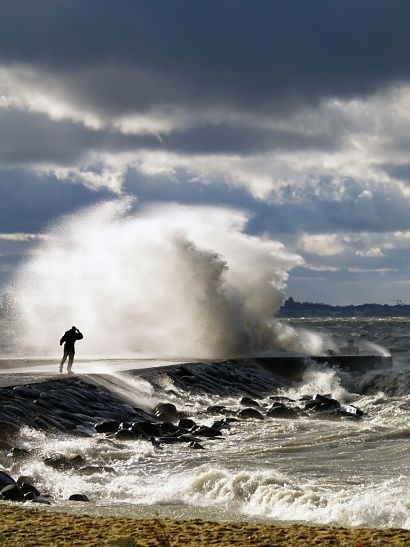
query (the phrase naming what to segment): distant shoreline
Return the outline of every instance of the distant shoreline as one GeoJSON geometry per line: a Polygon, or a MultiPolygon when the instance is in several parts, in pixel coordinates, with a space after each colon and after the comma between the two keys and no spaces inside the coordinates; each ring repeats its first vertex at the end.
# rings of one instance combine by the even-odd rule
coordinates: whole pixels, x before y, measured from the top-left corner
{"type": "Polygon", "coordinates": [[[334,306],[322,303],[302,302],[297,302],[290,296],[275,315],[280,318],[324,317],[410,317],[410,305],[399,303],[395,305],[368,303],[357,305],[334,306]]]}

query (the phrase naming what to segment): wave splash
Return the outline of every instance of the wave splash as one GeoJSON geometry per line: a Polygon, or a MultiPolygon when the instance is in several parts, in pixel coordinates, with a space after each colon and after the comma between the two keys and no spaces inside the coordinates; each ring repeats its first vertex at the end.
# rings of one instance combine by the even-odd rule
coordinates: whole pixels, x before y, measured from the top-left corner
{"type": "Polygon", "coordinates": [[[322,339],[317,335],[302,333],[273,319],[274,312],[281,306],[289,270],[302,262],[300,256],[288,253],[280,242],[249,235],[244,232],[248,218],[244,212],[210,207],[185,207],[177,205],[157,205],[138,209],[134,199],[124,198],[97,205],[65,218],[50,228],[39,248],[20,270],[14,289],[14,299],[18,307],[19,331],[18,348],[33,355],[55,355],[58,350],[58,341],[64,331],[72,325],[77,325],[86,337],[81,343],[81,355],[183,357],[210,358],[227,356],[250,355],[279,348],[316,354],[322,350],[322,339]]]}

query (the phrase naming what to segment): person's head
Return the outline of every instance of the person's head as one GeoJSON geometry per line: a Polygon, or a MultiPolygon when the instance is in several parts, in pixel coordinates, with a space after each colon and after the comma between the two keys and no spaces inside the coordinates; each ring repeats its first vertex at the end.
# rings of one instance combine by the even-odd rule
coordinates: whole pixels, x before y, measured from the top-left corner
{"type": "Polygon", "coordinates": [[[72,326],[71,330],[75,330],[73,331],[77,330],[75,326],[72,326]]]}

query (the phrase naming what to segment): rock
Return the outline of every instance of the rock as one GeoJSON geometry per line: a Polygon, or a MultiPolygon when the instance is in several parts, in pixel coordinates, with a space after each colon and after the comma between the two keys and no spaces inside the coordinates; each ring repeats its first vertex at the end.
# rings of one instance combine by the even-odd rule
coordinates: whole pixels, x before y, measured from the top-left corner
{"type": "Polygon", "coordinates": [[[47,505],[51,505],[50,501],[46,498],[42,496],[38,496],[31,500],[32,501],[36,503],[46,504],[47,505]]]}
{"type": "Polygon", "coordinates": [[[140,437],[144,438],[150,436],[156,436],[160,435],[160,424],[152,422],[134,422],[131,427],[134,432],[140,437]]]}
{"type": "Polygon", "coordinates": [[[92,431],[91,428],[90,428],[83,426],[77,425],[72,431],[72,433],[76,436],[86,438],[90,438],[94,436],[92,431]]]}
{"type": "Polygon", "coordinates": [[[6,441],[0,440],[0,450],[9,452],[10,451],[14,448],[14,446],[6,441]]]}
{"type": "Polygon", "coordinates": [[[114,420],[104,420],[104,421],[97,423],[94,427],[97,433],[113,433],[117,432],[121,422],[114,420]]]}
{"type": "Polygon", "coordinates": [[[69,458],[61,454],[55,454],[43,459],[44,463],[56,469],[62,470],[66,470],[78,467],[85,464],[85,460],[79,455],[69,458]]]}
{"type": "Polygon", "coordinates": [[[20,428],[17,424],[5,421],[0,421],[0,436],[3,440],[7,440],[16,436],[19,432],[20,428]]]}
{"type": "Polygon", "coordinates": [[[5,487],[10,485],[14,485],[17,484],[15,480],[7,473],[4,471],[0,471],[0,490],[5,487]]]}
{"type": "Polygon", "coordinates": [[[248,397],[242,397],[241,401],[240,399],[240,404],[247,407],[260,407],[259,403],[248,397]]]}
{"type": "Polygon", "coordinates": [[[287,407],[283,404],[279,403],[276,403],[270,407],[267,411],[266,416],[278,418],[293,418],[297,416],[297,412],[294,408],[287,407]]]}
{"type": "Polygon", "coordinates": [[[223,418],[225,419],[218,420],[214,422],[213,423],[211,427],[217,429],[230,428],[231,424],[232,423],[240,421],[236,418],[223,418]]]}
{"type": "Polygon", "coordinates": [[[167,422],[174,422],[178,417],[178,412],[174,404],[168,403],[158,404],[155,408],[154,413],[156,417],[162,421],[167,422]]]}
{"type": "Polygon", "coordinates": [[[174,434],[179,431],[179,430],[178,426],[170,422],[164,422],[160,424],[159,423],[159,427],[161,434],[174,434]]]}
{"type": "Polygon", "coordinates": [[[270,395],[269,400],[276,402],[296,402],[295,400],[285,396],[271,396],[270,395]]]}
{"type": "Polygon", "coordinates": [[[189,447],[193,449],[204,449],[204,445],[203,447],[199,442],[195,441],[191,441],[189,444],[189,447]]]}
{"type": "Polygon", "coordinates": [[[360,409],[353,405],[349,405],[345,404],[347,405],[341,405],[340,410],[340,415],[346,417],[350,417],[354,418],[359,419],[365,415],[365,413],[360,409]]]}
{"type": "Polygon", "coordinates": [[[14,501],[22,501],[24,500],[24,496],[19,486],[15,483],[16,484],[10,484],[4,487],[0,490],[0,497],[7,500],[14,501]]]}
{"type": "Polygon", "coordinates": [[[222,432],[218,429],[215,428],[202,425],[203,426],[198,426],[192,429],[196,436],[197,435],[201,437],[206,437],[211,438],[220,437],[222,436],[222,432]]]}
{"type": "Polygon", "coordinates": [[[84,494],[71,494],[68,499],[71,501],[89,502],[89,498],[84,494]]]}
{"type": "Polygon", "coordinates": [[[27,449],[16,447],[12,447],[12,448],[7,455],[9,457],[11,457],[15,459],[23,458],[29,455],[30,455],[30,451],[27,450],[27,449]]]}
{"type": "Polygon", "coordinates": [[[20,385],[22,386],[17,386],[13,387],[13,391],[14,391],[20,395],[30,398],[35,399],[41,395],[39,390],[36,389],[29,385],[20,385]]]}
{"type": "Polygon", "coordinates": [[[36,497],[40,496],[40,492],[38,491],[36,487],[31,484],[26,482],[21,482],[23,483],[18,483],[20,487],[20,489],[26,499],[33,499],[36,497]],[[31,494],[33,496],[29,498],[25,496],[31,494]]]}
{"type": "Polygon", "coordinates": [[[225,414],[227,410],[225,406],[219,405],[211,405],[210,407],[209,405],[206,411],[207,413],[212,415],[225,414]]]}
{"type": "Polygon", "coordinates": [[[257,410],[253,408],[246,408],[238,412],[238,416],[243,419],[256,419],[263,420],[264,418],[262,414],[257,410]]]}
{"type": "Polygon", "coordinates": [[[305,410],[309,410],[321,414],[339,416],[340,408],[340,403],[336,400],[329,397],[318,394],[316,394],[312,399],[305,404],[305,410]]]}
{"type": "Polygon", "coordinates": [[[188,430],[197,425],[194,420],[186,418],[184,418],[178,421],[178,427],[183,428],[188,430]]]}
{"type": "Polygon", "coordinates": [[[138,436],[136,432],[132,429],[127,429],[123,428],[125,429],[120,429],[114,434],[115,439],[122,440],[134,440],[138,438],[138,436]]]}

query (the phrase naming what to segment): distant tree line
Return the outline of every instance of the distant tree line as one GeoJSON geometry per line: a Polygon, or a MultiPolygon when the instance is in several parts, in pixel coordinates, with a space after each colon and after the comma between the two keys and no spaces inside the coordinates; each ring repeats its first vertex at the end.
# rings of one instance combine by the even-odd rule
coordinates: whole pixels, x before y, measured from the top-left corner
{"type": "Polygon", "coordinates": [[[340,317],[355,317],[359,316],[368,317],[410,317],[410,305],[399,303],[395,305],[369,303],[357,305],[334,306],[322,303],[302,302],[297,302],[290,296],[284,303],[276,315],[279,317],[327,317],[331,316],[340,317]]]}

